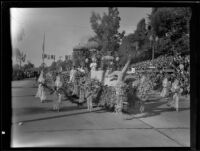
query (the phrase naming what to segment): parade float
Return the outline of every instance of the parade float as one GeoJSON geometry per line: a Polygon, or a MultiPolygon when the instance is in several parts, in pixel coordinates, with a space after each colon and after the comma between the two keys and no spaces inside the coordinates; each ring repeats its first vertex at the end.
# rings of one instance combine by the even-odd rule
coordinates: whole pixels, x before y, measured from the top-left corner
{"type": "MultiPolygon", "coordinates": [[[[161,83],[164,78],[163,70],[171,70],[170,67],[173,61],[173,57],[159,57],[154,60],[155,67],[150,69],[151,60],[145,61],[131,65],[130,57],[124,66],[120,71],[113,67],[113,63],[116,65],[120,58],[115,56],[109,55],[100,55],[99,52],[97,43],[92,43],[88,43],[85,45],[79,45],[75,47],[73,51],[74,65],[78,69],[82,66],[86,67],[85,68],[85,72],[80,72],[82,70],[77,70],[76,77],[76,84],[69,82],[70,76],[70,71],[64,71],[60,72],[64,82],[62,90],[64,94],[66,99],[78,105],[84,104],[88,98],[84,97],[84,91],[89,90],[89,87],[92,87],[91,92],[93,95],[93,102],[95,105],[103,107],[113,111],[118,101],[121,100],[121,106],[122,110],[127,111],[130,109],[136,110],[141,113],[145,111],[144,102],[148,99],[148,95],[155,87],[161,83]],[[75,86],[77,91],[74,95],[73,91],[75,86]],[[129,67],[133,70],[128,71],[129,67]]],[[[55,73],[52,72],[51,76],[52,80],[49,81],[55,81],[55,73]]],[[[165,71],[172,75],[178,72],[174,71],[165,71]]]]}

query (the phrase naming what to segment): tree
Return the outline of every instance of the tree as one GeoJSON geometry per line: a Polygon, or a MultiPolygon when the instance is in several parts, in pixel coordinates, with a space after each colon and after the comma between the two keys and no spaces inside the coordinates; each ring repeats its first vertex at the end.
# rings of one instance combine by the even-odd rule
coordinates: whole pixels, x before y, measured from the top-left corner
{"type": "Polygon", "coordinates": [[[19,64],[20,70],[21,68],[22,61],[23,62],[25,62],[26,56],[27,55],[18,49],[20,48],[16,48],[15,51],[16,60],[19,64]]]}
{"type": "Polygon", "coordinates": [[[150,23],[152,27],[152,31],[158,36],[159,36],[161,40],[158,45],[160,52],[158,53],[169,53],[173,52],[173,53],[189,51],[189,36],[185,36],[190,33],[189,32],[189,24],[191,16],[191,12],[190,8],[180,7],[177,7],[173,8],[161,8],[153,9],[151,14],[149,15],[150,23]]]}
{"type": "Polygon", "coordinates": [[[112,54],[113,55],[115,51],[118,51],[121,40],[125,33],[124,31],[121,33],[118,32],[118,30],[120,26],[120,22],[121,18],[119,17],[119,13],[118,9],[114,7],[110,7],[109,9],[108,7],[108,14],[104,13],[102,17],[98,14],[94,12],[92,12],[92,15],[90,19],[91,25],[92,28],[96,35],[93,38],[89,39],[98,42],[101,48],[101,52],[103,55],[107,55],[108,53],[108,52],[112,54]]]}
{"type": "Polygon", "coordinates": [[[160,37],[166,36],[164,35],[171,30],[173,22],[173,18],[174,18],[172,10],[171,9],[173,8],[157,8],[156,10],[154,9],[149,17],[151,26],[152,27],[152,31],[154,31],[156,35],[158,35],[160,37]]]}
{"type": "Polygon", "coordinates": [[[72,57],[73,65],[77,67],[80,66],[85,66],[86,64],[85,65],[86,61],[85,63],[86,58],[90,58],[90,54],[91,55],[88,48],[88,47],[87,43],[86,45],[80,45],[79,47],[79,45],[74,48],[73,50],[72,57]]]}
{"type": "Polygon", "coordinates": [[[120,46],[119,51],[119,55],[121,59],[120,60],[120,64],[125,64],[128,58],[128,55],[132,56],[131,57],[131,63],[135,62],[140,61],[146,56],[148,56],[145,54],[149,54],[146,52],[149,51],[149,41],[147,32],[146,27],[145,18],[141,19],[137,25],[137,28],[134,33],[130,34],[126,36],[122,39],[122,43],[120,46]]]}
{"type": "Polygon", "coordinates": [[[133,59],[136,59],[136,57],[138,53],[138,48],[139,44],[135,39],[135,35],[133,34],[129,34],[129,35],[124,37],[122,41],[122,45],[121,43],[119,50],[120,64],[123,65],[124,65],[127,60],[128,55],[131,55],[133,59]]]}
{"type": "Polygon", "coordinates": [[[25,69],[23,70],[29,70],[33,68],[34,68],[34,64],[33,64],[29,61],[27,61],[27,65],[26,63],[23,68],[25,69]]]}

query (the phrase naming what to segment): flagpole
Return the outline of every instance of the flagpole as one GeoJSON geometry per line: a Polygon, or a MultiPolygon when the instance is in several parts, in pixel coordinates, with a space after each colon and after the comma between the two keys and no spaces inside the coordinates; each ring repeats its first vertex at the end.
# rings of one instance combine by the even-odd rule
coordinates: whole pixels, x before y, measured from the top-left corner
{"type": "Polygon", "coordinates": [[[42,67],[43,67],[44,70],[44,56],[45,44],[45,32],[44,32],[43,45],[42,49],[43,51],[42,59],[43,63],[42,67]]]}

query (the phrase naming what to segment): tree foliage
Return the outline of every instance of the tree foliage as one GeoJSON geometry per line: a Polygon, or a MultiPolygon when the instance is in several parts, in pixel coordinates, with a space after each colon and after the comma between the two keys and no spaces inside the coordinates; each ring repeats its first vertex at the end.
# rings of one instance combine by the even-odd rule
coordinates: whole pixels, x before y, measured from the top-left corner
{"type": "Polygon", "coordinates": [[[15,48],[15,54],[16,60],[19,64],[20,69],[21,67],[22,62],[25,62],[26,58],[26,54],[24,52],[20,51],[20,49],[19,48],[15,48]]]}
{"type": "Polygon", "coordinates": [[[29,70],[34,68],[34,64],[29,61],[26,62],[28,63],[24,65],[23,68],[25,70],[29,70]]]}
{"type": "Polygon", "coordinates": [[[180,7],[175,7],[173,8],[154,8],[151,13],[149,17],[150,19],[150,23],[152,27],[152,31],[161,39],[158,46],[161,54],[164,53],[168,53],[175,52],[173,53],[189,51],[189,36],[187,36],[189,33],[189,25],[191,16],[191,12],[190,8],[180,7]]]}
{"type": "Polygon", "coordinates": [[[141,19],[138,24],[137,27],[137,28],[134,33],[128,35],[123,38],[122,43],[120,46],[119,52],[120,60],[120,64],[125,64],[128,58],[128,54],[129,55],[133,58],[132,59],[131,63],[139,61],[145,57],[146,56],[147,56],[149,48],[149,40],[147,34],[145,19],[141,19]]]}
{"type": "Polygon", "coordinates": [[[73,64],[73,65],[77,67],[80,66],[85,66],[86,64],[85,60],[87,59],[85,58],[90,58],[90,53],[88,49],[83,47],[83,48],[74,49],[73,52],[72,56],[73,64]]]}
{"type": "Polygon", "coordinates": [[[108,52],[112,54],[119,49],[120,42],[125,33],[125,32],[120,33],[118,30],[120,26],[120,22],[121,18],[119,17],[119,13],[118,9],[114,7],[110,7],[109,9],[108,7],[108,14],[104,13],[103,16],[100,16],[100,14],[94,12],[93,11],[90,19],[91,25],[91,26],[96,35],[93,38],[89,39],[98,42],[101,47],[101,53],[107,56],[108,52]]]}

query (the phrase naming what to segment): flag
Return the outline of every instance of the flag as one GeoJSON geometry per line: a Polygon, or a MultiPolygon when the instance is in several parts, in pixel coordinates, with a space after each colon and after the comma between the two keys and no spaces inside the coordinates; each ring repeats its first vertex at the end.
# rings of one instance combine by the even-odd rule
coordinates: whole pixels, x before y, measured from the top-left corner
{"type": "Polygon", "coordinates": [[[44,54],[42,55],[43,59],[47,58],[47,54],[44,54]]]}

